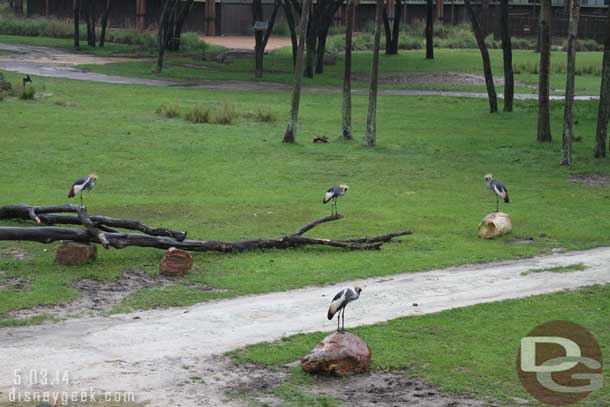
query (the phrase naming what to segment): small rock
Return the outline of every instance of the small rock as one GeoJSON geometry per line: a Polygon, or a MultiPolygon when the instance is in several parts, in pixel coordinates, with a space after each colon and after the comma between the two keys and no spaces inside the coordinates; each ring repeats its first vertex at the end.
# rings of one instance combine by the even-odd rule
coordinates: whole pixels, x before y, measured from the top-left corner
{"type": "Polygon", "coordinates": [[[97,247],[92,244],[83,244],[70,241],[66,241],[58,248],[55,261],[61,265],[80,265],[85,264],[88,260],[94,261],[97,256],[97,247]]]}
{"type": "Polygon", "coordinates": [[[181,276],[186,274],[191,271],[193,263],[192,256],[189,252],[180,249],[170,248],[163,257],[160,262],[160,274],[171,276],[181,276]]]}
{"type": "Polygon", "coordinates": [[[314,140],[312,142],[315,144],[319,144],[328,143],[328,137],[324,136],[318,136],[312,139],[314,140]]]}
{"type": "Polygon", "coordinates": [[[301,359],[302,368],[308,373],[340,376],[347,376],[367,372],[369,368],[371,360],[371,351],[367,344],[359,337],[353,334],[347,332],[343,333],[336,332],[324,338],[324,339],[308,354],[301,359]]]}

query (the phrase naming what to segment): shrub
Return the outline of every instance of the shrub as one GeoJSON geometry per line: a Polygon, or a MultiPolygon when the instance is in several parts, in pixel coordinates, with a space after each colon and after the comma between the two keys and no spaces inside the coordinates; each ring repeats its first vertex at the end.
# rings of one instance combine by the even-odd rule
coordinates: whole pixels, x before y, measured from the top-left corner
{"type": "Polygon", "coordinates": [[[176,118],[180,116],[179,105],[175,104],[162,104],[157,108],[156,113],[166,118],[173,119],[171,118],[176,118]]]}
{"type": "MultiPolygon", "coordinates": [[[[288,23],[283,19],[276,21],[273,28],[273,35],[285,37],[290,36],[290,29],[288,23]]],[[[333,25],[330,32],[332,33],[332,29],[337,25],[333,25]]]]}
{"type": "Polygon", "coordinates": [[[74,28],[72,23],[66,20],[53,19],[49,19],[47,25],[47,30],[46,35],[50,37],[59,38],[71,38],[74,34],[74,28]]]}
{"type": "Polygon", "coordinates": [[[180,42],[181,50],[195,52],[199,52],[203,54],[209,49],[209,44],[204,41],[200,38],[199,34],[195,33],[183,33],[180,38],[180,42]]]}
{"type": "Polygon", "coordinates": [[[254,119],[259,122],[275,122],[277,121],[277,117],[274,113],[269,110],[267,110],[262,107],[258,107],[254,114],[254,119]]]}
{"type": "Polygon", "coordinates": [[[35,96],[36,92],[34,87],[32,86],[28,86],[21,88],[21,89],[19,93],[19,98],[22,100],[33,100],[35,96]]]}
{"type": "Polygon", "coordinates": [[[210,112],[208,107],[199,105],[195,105],[185,116],[184,119],[193,123],[210,123],[210,112]]]}
{"type": "Polygon", "coordinates": [[[419,36],[408,36],[402,33],[399,37],[399,49],[404,50],[408,50],[423,49],[425,41],[423,37],[419,36]]]}
{"type": "Polygon", "coordinates": [[[234,106],[225,100],[223,106],[221,110],[216,112],[213,117],[213,123],[218,124],[226,125],[230,125],[234,123],[238,117],[238,113],[234,106]]]}
{"type": "Polygon", "coordinates": [[[4,76],[0,71],[0,92],[7,92],[11,91],[12,87],[11,83],[9,81],[5,80],[4,76]]]}

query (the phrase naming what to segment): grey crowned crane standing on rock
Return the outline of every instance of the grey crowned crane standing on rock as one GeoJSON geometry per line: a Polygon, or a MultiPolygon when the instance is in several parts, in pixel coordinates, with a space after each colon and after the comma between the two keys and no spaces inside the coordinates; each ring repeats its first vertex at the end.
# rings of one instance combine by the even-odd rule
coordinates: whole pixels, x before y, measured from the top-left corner
{"type": "Polygon", "coordinates": [[[83,197],[82,195],[84,190],[91,191],[94,187],[98,177],[94,174],[89,175],[81,178],[74,182],[68,194],[68,198],[73,198],[76,194],[80,193],[81,207],[83,206],[83,197]]]}
{"type": "Polygon", "coordinates": [[[338,186],[334,186],[329,189],[325,194],[323,200],[323,204],[325,204],[332,200],[331,211],[331,217],[333,214],[338,214],[337,209],[337,198],[344,195],[349,190],[349,186],[345,184],[341,184],[338,186]],[[334,208],[334,213],[333,211],[334,208]]]}
{"type": "Polygon", "coordinates": [[[484,178],[486,183],[486,188],[491,191],[496,195],[496,201],[497,205],[496,212],[499,212],[499,199],[502,198],[506,204],[510,202],[510,201],[507,189],[503,184],[493,179],[491,174],[487,174],[484,178]]]}
{"type": "Polygon", "coordinates": [[[337,321],[338,325],[337,328],[337,332],[344,332],[344,315],[347,304],[358,299],[362,290],[360,287],[354,287],[353,289],[349,288],[345,288],[335,295],[329,307],[327,315],[328,320],[332,320],[333,316],[338,313],[337,321]],[[339,322],[342,318],[342,324],[340,329],[339,327],[339,322]]]}
{"type": "Polygon", "coordinates": [[[27,75],[23,77],[23,86],[24,90],[26,86],[26,83],[32,83],[32,79],[31,79],[30,75],[27,75]]]}

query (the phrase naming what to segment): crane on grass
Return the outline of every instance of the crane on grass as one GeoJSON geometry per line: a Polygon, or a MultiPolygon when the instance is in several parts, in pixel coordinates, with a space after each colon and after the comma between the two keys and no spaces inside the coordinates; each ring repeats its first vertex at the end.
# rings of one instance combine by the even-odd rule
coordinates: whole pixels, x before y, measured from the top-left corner
{"type": "Polygon", "coordinates": [[[499,212],[499,200],[500,198],[504,200],[504,202],[508,204],[510,201],[507,189],[503,184],[493,179],[491,174],[487,174],[484,178],[486,183],[486,188],[491,191],[496,195],[496,202],[497,206],[496,208],[496,212],[499,212]]]}
{"type": "Polygon", "coordinates": [[[337,209],[337,201],[338,197],[345,195],[349,188],[349,186],[345,184],[341,184],[338,186],[334,186],[329,189],[324,195],[323,204],[325,204],[332,201],[331,208],[331,217],[333,214],[338,214],[337,209]]]}
{"type": "Polygon", "coordinates": [[[345,288],[335,295],[329,307],[327,315],[328,320],[332,320],[335,314],[338,314],[337,321],[337,332],[344,332],[344,319],[345,309],[348,304],[358,299],[362,290],[360,287],[356,287],[352,288],[345,288]],[[342,322],[341,329],[339,324],[341,319],[342,322]]]}

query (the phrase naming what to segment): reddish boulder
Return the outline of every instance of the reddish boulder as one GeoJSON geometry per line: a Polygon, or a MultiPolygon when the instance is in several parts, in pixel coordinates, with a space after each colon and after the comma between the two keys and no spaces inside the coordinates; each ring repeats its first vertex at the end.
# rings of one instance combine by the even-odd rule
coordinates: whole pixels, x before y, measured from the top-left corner
{"type": "Polygon", "coordinates": [[[371,351],[366,342],[356,335],[347,332],[343,333],[336,332],[324,338],[308,355],[301,358],[301,364],[304,370],[308,373],[329,375],[344,376],[367,372],[369,368],[371,360],[371,351]]]}
{"type": "Polygon", "coordinates": [[[57,251],[55,262],[61,265],[80,265],[84,264],[90,260],[93,261],[97,258],[97,247],[92,244],[86,244],[69,241],[64,241],[57,251]]]}
{"type": "Polygon", "coordinates": [[[180,249],[170,248],[163,257],[160,262],[160,274],[171,276],[178,276],[186,274],[191,271],[193,263],[192,256],[189,252],[180,249]]]}

